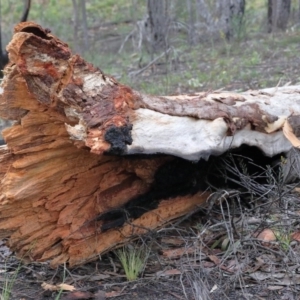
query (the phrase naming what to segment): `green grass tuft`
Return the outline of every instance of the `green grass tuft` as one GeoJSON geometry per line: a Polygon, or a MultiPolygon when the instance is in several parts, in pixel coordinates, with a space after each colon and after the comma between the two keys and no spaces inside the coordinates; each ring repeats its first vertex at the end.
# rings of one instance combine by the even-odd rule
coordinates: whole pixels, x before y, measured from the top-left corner
{"type": "Polygon", "coordinates": [[[10,298],[11,293],[17,277],[19,272],[21,268],[21,264],[19,264],[16,270],[10,276],[6,276],[2,289],[2,294],[1,292],[0,299],[3,300],[9,300],[10,298]]]}
{"type": "Polygon", "coordinates": [[[137,279],[140,274],[141,274],[145,267],[148,256],[148,251],[143,247],[134,246],[136,247],[130,247],[128,246],[118,250],[115,252],[120,261],[125,273],[126,277],[128,281],[133,281],[137,279]]]}

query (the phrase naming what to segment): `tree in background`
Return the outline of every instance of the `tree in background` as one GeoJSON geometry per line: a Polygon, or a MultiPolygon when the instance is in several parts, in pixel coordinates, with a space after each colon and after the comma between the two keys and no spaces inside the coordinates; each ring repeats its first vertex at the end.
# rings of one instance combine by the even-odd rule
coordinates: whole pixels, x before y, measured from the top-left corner
{"type": "Polygon", "coordinates": [[[152,51],[152,53],[157,52],[160,50],[166,50],[168,47],[168,31],[170,22],[169,9],[169,0],[148,0],[147,2],[148,18],[148,22],[147,26],[149,26],[150,30],[150,40],[152,51]]]}
{"type": "Polygon", "coordinates": [[[291,0],[268,0],[268,32],[275,32],[279,30],[283,31],[286,30],[288,24],[291,8],[291,0]]]}
{"type": "MultiPolygon", "coordinates": [[[[211,36],[216,37],[220,36],[222,32],[228,41],[238,36],[241,30],[246,6],[245,0],[226,0],[220,1],[200,0],[196,0],[197,23],[196,25],[200,32],[205,32],[210,34],[211,36]]],[[[193,11],[188,9],[191,13],[193,11]]]]}
{"type": "Polygon", "coordinates": [[[72,0],[74,19],[73,17],[74,22],[73,31],[74,41],[74,45],[75,51],[81,54],[82,54],[89,49],[88,25],[87,19],[86,6],[86,1],[84,0],[72,0]],[[82,30],[82,34],[80,37],[80,28],[82,30]]]}
{"type": "MultiPolygon", "coordinates": [[[[1,24],[2,20],[1,7],[1,1],[0,4],[0,67],[1,73],[0,77],[2,77],[2,71],[4,68],[4,67],[8,62],[8,54],[6,50],[4,48],[3,50],[2,39],[2,29],[1,24]]],[[[24,9],[23,14],[21,18],[20,22],[23,22],[27,20],[31,5],[31,0],[26,0],[24,3],[24,9]]]]}
{"type": "Polygon", "coordinates": [[[238,36],[242,26],[244,14],[245,14],[245,0],[227,0],[225,1],[220,1],[223,5],[222,11],[223,13],[223,18],[225,18],[225,25],[224,32],[227,39],[228,41],[236,36],[238,36]]]}
{"type": "Polygon", "coordinates": [[[197,37],[195,25],[196,25],[194,14],[194,13],[196,9],[194,1],[190,0],[186,0],[187,11],[188,15],[188,40],[190,45],[193,45],[197,43],[198,39],[197,37]]]}

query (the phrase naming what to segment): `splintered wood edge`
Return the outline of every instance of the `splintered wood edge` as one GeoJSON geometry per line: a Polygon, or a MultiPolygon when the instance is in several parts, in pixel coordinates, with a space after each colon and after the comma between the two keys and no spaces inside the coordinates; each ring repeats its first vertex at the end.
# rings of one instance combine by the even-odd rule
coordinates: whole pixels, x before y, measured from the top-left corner
{"type": "Polygon", "coordinates": [[[286,120],[283,127],[283,131],[284,135],[286,138],[295,148],[300,149],[300,141],[294,133],[293,130],[292,126],[289,124],[288,120],[286,120]]]}

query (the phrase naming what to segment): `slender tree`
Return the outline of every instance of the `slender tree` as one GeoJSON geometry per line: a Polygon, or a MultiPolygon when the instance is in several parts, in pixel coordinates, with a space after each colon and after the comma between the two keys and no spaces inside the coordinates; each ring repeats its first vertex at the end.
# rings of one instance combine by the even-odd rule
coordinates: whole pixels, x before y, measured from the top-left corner
{"type": "Polygon", "coordinates": [[[151,45],[153,53],[163,49],[166,50],[168,45],[168,29],[170,20],[169,11],[169,0],[148,0],[147,3],[149,22],[151,38],[151,45]]]}
{"type": "Polygon", "coordinates": [[[74,17],[73,35],[74,41],[74,45],[75,51],[81,54],[87,50],[88,50],[89,46],[88,31],[87,17],[86,10],[86,1],[84,0],[72,0],[74,17]],[[81,37],[80,35],[80,30],[82,33],[81,37]]]}
{"type": "MultiPolygon", "coordinates": [[[[8,62],[8,54],[6,50],[4,48],[3,50],[2,41],[2,25],[1,27],[2,20],[1,1],[0,2],[0,70],[3,70],[5,66],[8,62]]],[[[25,0],[24,5],[24,9],[20,22],[24,22],[27,20],[29,13],[31,4],[31,0],[25,0]]],[[[0,75],[2,78],[2,71],[0,75]]]]}
{"type": "Polygon", "coordinates": [[[73,30],[74,48],[74,49],[78,54],[80,51],[80,47],[78,42],[79,40],[78,34],[79,28],[79,12],[78,5],[76,0],[72,0],[73,8],[74,17],[73,30]]]}
{"type": "Polygon", "coordinates": [[[84,51],[88,50],[89,46],[88,31],[87,19],[86,8],[86,2],[87,1],[83,0],[78,1],[80,2],[82,17],[83,34],[84,50],[84,51]]]}
{"type": "Polygon", "coordinates": [[[291,0],[268,0],[268,31],[269,33],[278,31],[278,30],[282,31],[286,30],[288,24],[291,8],[291,0]]]}
{"type": "Polygon", "coordinates": [[[222,10],[224,15],[223,16],[225,20],[225,34],[227,39],[229,40],[236,36],[240,32],[245,12],[245,0],[227,0],[222,2],[224,6],[222,10]]]}
{"type": "Polygon", "coordinates": [[[191,45],[195,43],[196,41],[195,29],[194,10],[195,12],[193,5],[194,7],[194,4],[192,0],[186,0],[186,4],[188,13],[189,22],[189,27],[188,36],[189,42],[191,45]]]}
{"type": "Polygon", "coordinates": [[[220,32],[224,34],[227,40],[234,38],[239,35],[242,27],[245,10],[246,0],[228,0],[216,1],[200,0],[196,0],[196,17],[198,25],[201,24],[206,31],[219,37],[220,36],[220,32]]]}

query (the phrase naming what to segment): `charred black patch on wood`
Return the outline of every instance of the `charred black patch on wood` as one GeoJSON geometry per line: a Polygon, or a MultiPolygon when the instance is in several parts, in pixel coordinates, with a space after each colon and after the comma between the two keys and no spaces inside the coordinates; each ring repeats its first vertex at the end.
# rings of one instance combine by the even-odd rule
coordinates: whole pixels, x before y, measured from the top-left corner
{"type": "Polygon", "coordinates": [[[171,200],[178,196],[182,196],[190,194],[192,195],[205,188],[205,172],[209,163],[204,161],[196,163],[184,160],[180,158],[176,158],[160,167],[155,174],[155,180],[149,192],[132,199],[125,205],[116,210],[112,210],[99,216],[97,220],[101,220],[105,221],[101,228],[102,232],[112,228],[121,227],[128,219],[136,219],[147,212],[156,209],[161,201],[167,199],[171,200]]]}
{"type": "Polygon", "coordinates": [[[110,154],[119,155],[126,154],[127,147],[126,146],[131,144],[132,142],[131,132],[132,126],[130,125],[119,127],[112,125],[106,131],[105,136],[104,136],[106,141],[111,144],[111,147],[109,151],[110,154]]]}

